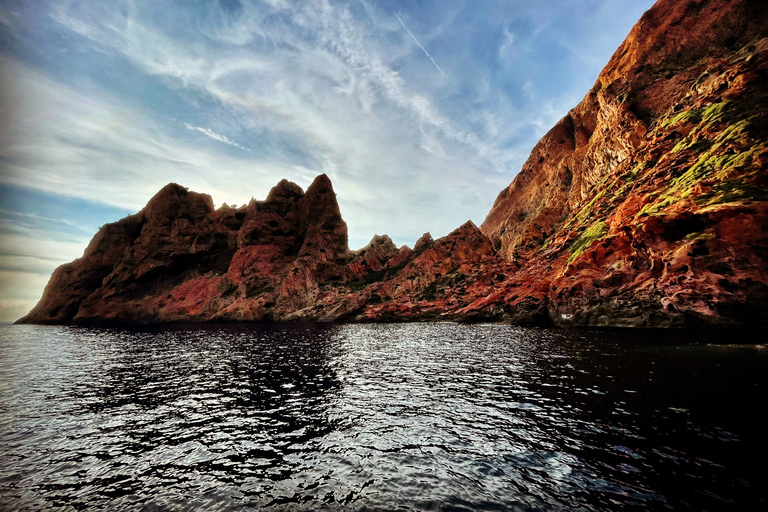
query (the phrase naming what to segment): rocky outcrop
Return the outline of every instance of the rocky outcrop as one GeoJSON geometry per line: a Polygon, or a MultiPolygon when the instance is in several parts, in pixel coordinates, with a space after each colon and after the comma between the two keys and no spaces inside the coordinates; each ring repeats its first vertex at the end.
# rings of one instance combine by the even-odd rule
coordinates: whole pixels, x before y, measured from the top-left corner
{"type": "Polygon", "coordinates": [[[768,319],[768,4],[746,0],[661,0],[644,15],[611,59],[586,97],[538,142],[516,179],[500,194],[480,228],[469,222],[437,241],[427,233],[413,245],[397,248],[388,236],[375,236],[367,247],[355,252],[348,249],[347,232],[329,178],[320,175],[306,191],[283,179],[266,198],[236,209],[225,205],[215,211],[210,197],[173,184],[162,189],[140,213],[101,228],[81,258],[56,270],[39,304],[21,321],[34,323],[107,322],[320,320],[324,321],[487,320],[531,324],[634,326],[767,325],[768,319]]]}
{"type": "Polygon", "coordinates": [[[194,193],[176,184],[166,186],[137,214],[103,227],[96,235],[81,259],[61,267],[54,273],[41,301],[22,321],[40,323],[56,323],[102,321],[154,321],[235,319],[272,319],[278,311],[288,311],[310,303],[320,281],[344,277],[342,265],[349,257],[346,225],[342,219],[330,181],[325,175],[318,177],[305,193],[300,187],[284,180],[271,190],[266,201],[253,201],[237,210],[225,205],[215,211],[210,196],[194,193]]]}
{"type": "Polygon", "coordinates": [[[756,60],[764,61],[767,9],[764,3],[746,1],[660,0],[640,20],[600,74],[596,83],[579,105],[569,112],[535,147],[519,174],[509,187],[500,193],[481,228],[507,257],[514,257],[515,252],[541,244],[565,219],[591,200],[596,186],[622,163],[636,158],[636,154],[646,147],[648,131],[678,113],[713,85],[716,77],[720,78],[710,100],[717,101],[720,93],[741,95],[746,89],[741,80],[758,78],[748,75],[762,67],[756,60]]]}
{"type": "MultiPolygon", "coordinates": [[[[489,241],[471,221],[438,242],[426,233],[413,250],[406,246],[397,248],[388,236],[375,236],[369,245],[355,253],[348,249],[346,225],[341,216],[330,180],[321,174],[305,192],[297,185],[284,180],[272,189],[265,201],[252,201],[238,210],[225,205],[215,211],[210,196],[195,193],[175,184],[168,185],[155,195],[141,212],[101,228],[82,258],[57,269],[38,305],[20,323],[71,323],[210,321],[337,320],[356,321],[459,318],[457,311],[476,297],[466,288],[478,269],[502,263],[489,241]]],[[[486,294],[489,283],[477,289],[486,294]]]]}
{"type": "Polygon", "coordinates": [[[502,288],[511,290],[499,302],[514,305],[521,297],[513,289],[535,280],[539,283],[533,297],[553,323],[626,326],[766,324],[763,318],[768,310],[768,260],[765,219],[768,151],[768,77],[768,5],[747,1],[661,0],[644,15],[610,61],[587,96],[539,142],[513,183],[500,194],[481,228],[507,260],[526,263],[502,288]]]}

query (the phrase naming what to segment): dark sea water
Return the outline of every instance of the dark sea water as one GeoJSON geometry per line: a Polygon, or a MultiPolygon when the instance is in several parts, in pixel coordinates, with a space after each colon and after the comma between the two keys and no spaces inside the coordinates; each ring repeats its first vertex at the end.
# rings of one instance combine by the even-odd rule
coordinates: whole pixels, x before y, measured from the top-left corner
{"type": "Polygon", "coordinates": [[[498,325],[460,325],[447,323],[388,325],[242,325],[132,330],[0,325],[0,510],[639,510],[767,510],[768,489],[766,410],[768,382],[768,349],[763,346],[765,331],[582,331],[529,329],[498,325]]]}

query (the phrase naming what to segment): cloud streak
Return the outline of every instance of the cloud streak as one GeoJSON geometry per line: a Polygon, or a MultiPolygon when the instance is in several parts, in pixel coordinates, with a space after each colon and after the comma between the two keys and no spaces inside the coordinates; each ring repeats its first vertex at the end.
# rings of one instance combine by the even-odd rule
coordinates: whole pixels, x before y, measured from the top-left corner
{"type": "Polygon", "coordinates": [[[400,23],[416,44],[423,50],[425,54],[431,61],[437,69],[446,79],[448,78],[429,53],[421,44],[410,31],[396,12],[394,13],[400,23]]]}
{"type": "Polygon", "coordinates": [[[208,128],[204,128],[192,125],[188,123],[184,123],[184,125],[187,129],[200,132],[209,137],[213,139],[238,148],[247,151],[251,151],[250,149],[242,146],[234,142],[225,136],[214,132],[208,128]]]}

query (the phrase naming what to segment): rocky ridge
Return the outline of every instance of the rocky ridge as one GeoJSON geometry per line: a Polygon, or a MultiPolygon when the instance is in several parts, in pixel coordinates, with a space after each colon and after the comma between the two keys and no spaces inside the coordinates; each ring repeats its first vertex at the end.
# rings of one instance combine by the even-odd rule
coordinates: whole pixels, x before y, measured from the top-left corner
{"type": "Polygon", "coordinates": [[[298,185],[284,180],[273,188],[265,201],[254,201],[236,210],[226,205],[215,211],[211,197],[171,183],[158,192],[141,212],[101,228],[81,258],[56,269],[40,303],[20,322],[51,323],[318,320],[362,320],[412,318],[438,318],[445,312],[437,293],[444,294],[447,282],[464,282],[471,273],[490,262],[502,264],[489,241],[471,221],[437,242],[425,233],[413,250],[405,246],[397,248],[388,236],[375,236],[369,245],[357,252],[347,249],[347,226],[341,217],[332,184],[326,175],[319,175],[305,193],[298,185]]]}
{"type": "Polygon", "coordinates": [[[363,250],[349,251],[345,225],[330,180],[321,174],[306,191],[283,179],[266,198],[236,209],[224,205],[215,211],[211,198],[171,183],[155,195],[141,212],[101,228],[81,258],[56,269],[40,302],[21,323],[319,320],[326,321],[487,320],[529,324],[644,326],[765,325],[768,302],[768,5],[746,0],[660,0],[641,19],[611,59],[586,97],[541,139],[511,185],[500,194],[480,228],[469,222],[437,241],[426,233],[414,246],[397,248],[388,236],[375,236],[363,250]]]}

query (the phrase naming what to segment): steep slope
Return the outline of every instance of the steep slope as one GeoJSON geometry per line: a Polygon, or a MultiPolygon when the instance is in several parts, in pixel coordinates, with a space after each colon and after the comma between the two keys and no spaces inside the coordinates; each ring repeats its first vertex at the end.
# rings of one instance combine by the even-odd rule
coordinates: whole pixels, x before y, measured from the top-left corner
{"type": "MultiPolygon", "coordinates": [[[[504,256],[513,257],[515,252],[539,244],[570,216],[592,199],[596,186],[620,164],[632,159],[647,146],[649,129],[661,124],[698,100],[720,101],[718,94],[740,96],[759,86],[759,78],[750,75],[763,69],[768,4],[745,0],[661,0],[643,15],[601,73],[596,83],[579,105],[570,111],[535,147],[519,174],[509,187],[500,193],[482,226],[483,233],[491,237],[504,256]],[[748,79],[753,85],[743,84],[748,79]]],[[[762,100],[758,98],[745,98],[745,102],[762,100]]]]}
{"type": "Polygon", "coordinates": [[[519,300],[515,286],[533,278],[542,283],[536,296],[554,322],[596,325],[697,325],[703,323],[764,324],[762,317],[768,309],[767,175],[768,144],[768,3],[746,1],[661,0],[644,15],[610,61],[587,96],[539,142],[514,182],[500,194],[481,228],[507,260],[526,262],[525,268],[508,283],[510,291],[497,301],[507,306],[519,300]]]}

